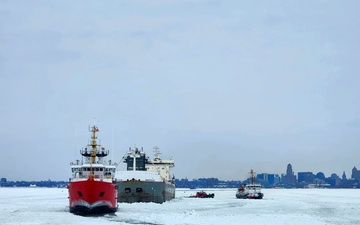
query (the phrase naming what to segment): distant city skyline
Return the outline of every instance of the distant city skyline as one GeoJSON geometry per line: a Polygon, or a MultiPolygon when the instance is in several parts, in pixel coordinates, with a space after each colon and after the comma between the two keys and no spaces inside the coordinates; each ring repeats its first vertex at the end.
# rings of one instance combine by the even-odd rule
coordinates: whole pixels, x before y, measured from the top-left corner
{"type": "MultiPolygon", "coordinates": [[[[314,175],[322,174],[324,178],[329,177],[330,177],[334,174],[340,178],[353,179],[359,180],[360,182],[360,169],[358,169],[355,165],[352,169],[350,174],[346,174],[345,169],[342,174],[333,173],[326,175],[324,172],[320,171],[316,172],[308,170],[300,171],[296,171],[292,169],[292,166],[290,162],[287,166],[286,170],[283,171],[285,172],[280,173],[276,173],[269,171],[263,171],[259,173],[255,171],[254,172],[255,175],[264,174],[270,174],[277,175],[283,179],[283,182],[288,183],[293,183],[297,182],[299,178],[298,178],[296,174],[306,174],[310,173],[314,175]]],[[[177,179],[191,179],[189,180],[196,179],[200,179],[204,178],[209,179],[214,178],[219,179],[218,177],[212,176],[211,175],[207,177],[200,177],[188,178],[187,176],[183,177],[174,177],[177,179]]],[[[236,180],[240,180],[241,181],[249,179],[249,175],[249,171],[245,179],[230,179],[228,180],[224,179],[227,181],[236,180]]],[[[8,177],[4,176],[0,178],[3,179],[8,179],[6,178],[8,177]]],[[[49,178],[47,179],[44,180],[52,180],[54,179],[49,178]]],[[[67,181],[65,180],[54,180],[56,181],[67,181]]],[[[34,181],[42,181],[40,180],[31,180],[34,181]]],[[[25,181],[32,181],[30,180],[22,180],[25,181]]]]}
{"type": "MultiPolygon", "coordinates": [[[[355,166],[352,170],[351,177],[348,179],[344,171],[341,177],[333,172],[330,176],[326,176],[322,171],[315,174],[312,172],[297,172],[297,176],[294,172],[291,163],[287,165],[286,173],[281,174],[263,173],[256,174],[252,169],[249,174],[255,177],[254,182],[259,183],[264,188],[360,188],[360,171],[355,166]]],[[[247,184],[253,181],[250,175],[246,180],[224,180],[214,177],[208,177],[206,178],[202,177],[193,179],[183,178],[173,178],[177,188],[188,188],[192,189],[201,188],[238,188],[247,184]]],[[[0,180],[0,187],[61,187],[63,188],[67,186],[67,181],[54,181],[50,180],[42,181],[10,181],[3,177],[0,180]]]]}
{"type": "Polygon", "coordinates": [[[260,172],[270,171],[280,175],[289,162],[295,171],[322,171],[326,174],[350,174],[353,166],[360,168],[360,105],[356,104],[360,96],[360,69],[357,61],[360,57],[360,26],[359,1],[332,2],[320,1],[259,1],[255,2],[206,0],[135,1],[131,0],[87,1],[0,1],[0,100],[2,104],[0,112],[2,155],[0,159],[0,176],[13,180],[67,180],[71,175],[69,163],[80,158],[79,151],[89,140],[88,126],[94,123],[100,128],[99,139],[104,147],[110,150],[109,160],[120,161],[128,148],[135,144],[152,157],[153,146],[159,146],[163,158],[173,158],[176,164],[172,172],[176,177],[216,177],[226,180],[244,180],[250,168],[260,172]]]}

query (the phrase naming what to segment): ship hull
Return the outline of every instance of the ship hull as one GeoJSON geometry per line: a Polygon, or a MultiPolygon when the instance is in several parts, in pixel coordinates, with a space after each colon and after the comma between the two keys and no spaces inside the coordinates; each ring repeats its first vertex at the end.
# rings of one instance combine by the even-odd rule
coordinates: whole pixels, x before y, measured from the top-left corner
{"type": "Polygon", "coordinates": [[[175,198],[175,185],[169,182],[153,181],[148,181],[131,180],[127,181],[117,181],[118,189],[118,202],[123,203],[149,202],[160,203],[160,204],[164,202],[175,198]]]}
{"type": "Polygon", "coordinates": [[[241,199],[262,199],[263,197],[263,193],[250,194],[248,193],[238,192],[240,193],[236,193],[236,198],[241,199]]]}
{"type": "Polygon", "coordinates": [[[106,181],[95,180],[92,178],[85,180],[77,181],[73,181],[68,184],[69,198],[69,204],[70,212],[74,213],[83,214],[113,213],[117,211],[117,187],[115,183],[110,182],[106,181]]]}

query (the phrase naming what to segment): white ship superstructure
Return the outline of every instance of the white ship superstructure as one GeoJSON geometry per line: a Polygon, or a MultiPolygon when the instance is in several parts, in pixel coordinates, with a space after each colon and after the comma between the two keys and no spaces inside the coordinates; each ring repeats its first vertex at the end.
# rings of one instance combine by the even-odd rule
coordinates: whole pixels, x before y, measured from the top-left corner
{"type": "Polygon", "coordinates": [[[167,160],[162,160],[159,155],[160,155],[159,149],[158,146],[155,146],[154,149],[155,156],[153,160],[148,160],[148,161],[145,165],[146,171],[153,172],[155,172],[159,174],[162,180],[167,181],[172,180],[171,173],[170,175],[170,171],[175,165],[174,160],[171,159],[167,160]]]}
{"type": "Polygon", "coordinates": [[[240,188],[239,187],[236,194],[236,198],[245,199],[262,199],[264,195],[263,194],[261,191],[261,184],[255,183],[255,173],[252,169],[250,172],[250,184],[245,184],[244,188],[242,185],[240,188]]]}

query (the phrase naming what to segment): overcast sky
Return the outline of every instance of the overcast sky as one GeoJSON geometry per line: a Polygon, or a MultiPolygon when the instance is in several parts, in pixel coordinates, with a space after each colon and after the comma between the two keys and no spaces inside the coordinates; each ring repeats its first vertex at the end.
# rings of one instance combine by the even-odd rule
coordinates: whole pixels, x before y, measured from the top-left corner
{"type": "Polygon", "coordinates": [[[112,152],[109,158],[119,162],[129,147],[135,144],[152,156],[154,146],[159,145],[163,158],[172,157],[177,165],[172,171],[177,178],[215,177],[226,180],[244,180],[251,168],[260,173],[285,173],[288,162],[292,164],[294,172],[324,172],[327,177],[336,172],[340,177],[345,170],[348,179],[354,166],[360,169],[360,65],[360,1],[243,1],[191,0],[65,1],[1,0],[0,5],[0,101],[1,143],[0,176],[12,180],[67,180],[70,176],[70,162],[80,158],[79,150],[87,144],[90,138],[89,125],[96,123],[100,130],[99,137],[101,144],[112,152]]]}

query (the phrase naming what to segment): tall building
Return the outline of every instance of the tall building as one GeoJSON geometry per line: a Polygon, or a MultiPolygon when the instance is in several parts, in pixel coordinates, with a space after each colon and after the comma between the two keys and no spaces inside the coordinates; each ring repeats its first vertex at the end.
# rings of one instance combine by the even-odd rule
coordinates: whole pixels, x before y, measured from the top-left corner
{"type": "Polygon", "coordinates": [[[356,170],[358,169],[354,166],[353,170],[352,168],[352,173],[351,178],[358,180],[360,180],[360,170],[356,170]]]}
{"type": "Polygon", "coordinates": [[[312,172],[298,172],[298,182],[300,182],[313,183],[315,176],[312,172]]]}
{"type": "Polygon", "coordinates": [[[267,173],[263,173],[261,174],[257,174],[257,175],[256,179],[259,180],[268,181],[268,174],[267,173]]]}
{"type": "Polygon", "coordinates": [[[280,183],[281,180],[279,175],[277,174],[268,174],[268,178],[269,184],[275,184],[280,183]]]}
{"type": "Polygon", "coordinates": [[[324,180],[325,178],[325,174],[322,172],[318,172],[315,176],[315,178],[324,180]]]}
{"type": "Polygon", "coordinates": [[[335,188],[339,187],[340,183],[341,180],[337,174],[334,173],[333,172],[329,178],[328,177],[326,181],[328,182],[326,183],[329,183],[331,187],[335,187],[335,188]]]}
{"type": "Polygon", "coordinates": [[[346,176],[345,171],[343,171],[342,180],[346,180],[347,179],[346,176]]]}
{"type": "Polygon", "coordinates": [[[283,183],[287,185],[295,185],[296,181],[296,175],[295,177],[294,173],[292,169],[292,165],[290,163],[287,165],[287,169],[286,174],[283,178],[284,178],[283,183]]]}

